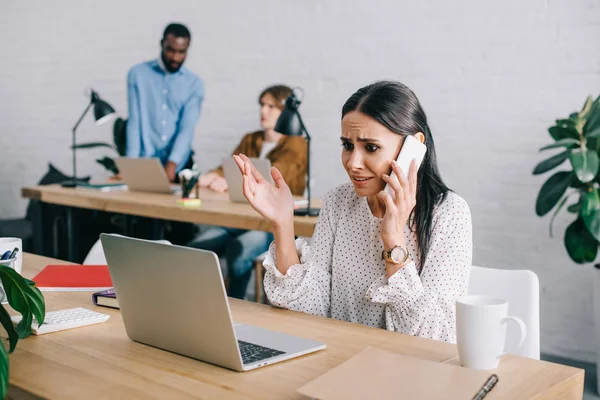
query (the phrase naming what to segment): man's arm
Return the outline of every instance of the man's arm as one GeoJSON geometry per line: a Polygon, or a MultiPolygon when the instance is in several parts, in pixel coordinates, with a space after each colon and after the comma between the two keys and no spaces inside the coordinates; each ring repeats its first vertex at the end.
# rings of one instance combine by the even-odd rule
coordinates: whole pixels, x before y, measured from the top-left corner
{"type": "Polygon", "coordinates": [[[141,156],[141,141],[140,120],[141,116],[138,90],[135,78],[134,70],[133,69],[129,71],[127,79],[128,103],[129,116],[128,118],[126,132],[126,156],[137,158],[141,156]]]}
{"type": "Polygon", "coordinates": [[[202,104],[204,96],[204,91],[202,82],[198,81],[196,89],[184,106],[180,117],[179,126],[171,153],[169,157],[169,162],[175,163],[179,171],[187,161],[191,149],[191,145],[194,136],[195,126],[199,119],[202,104]]]}

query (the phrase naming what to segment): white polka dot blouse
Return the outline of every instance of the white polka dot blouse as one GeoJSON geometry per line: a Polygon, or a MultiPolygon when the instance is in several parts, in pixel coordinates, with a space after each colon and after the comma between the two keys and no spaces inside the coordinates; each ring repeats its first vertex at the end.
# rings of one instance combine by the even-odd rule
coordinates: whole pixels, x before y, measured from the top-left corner
{"type": "Polygon", "coordinates": [[[264,266],[266,270],[264,278],[265,292],[273,305],[289,309],[452,343],[456,343],[455,320],[455,299],[467,293],[472,257],[472,231],[470,210],[466,202],[455,193],[449,192],[446,198],[434,211],[431,243],[425,265],[421,266],[418,257],[416,234],[405,227],[406,244],[412,260],[387,280],[385,262],[381,256],[383,245],[380,233],[381,219],[372,215],[366,197],[357,197],[350,182],[335,188],[326,195],[311,244],[304,239],[297,239],[296,244],[301,263],[290,267],[285,276],[276,269],[275,243],[271,244],[264,266]]]}

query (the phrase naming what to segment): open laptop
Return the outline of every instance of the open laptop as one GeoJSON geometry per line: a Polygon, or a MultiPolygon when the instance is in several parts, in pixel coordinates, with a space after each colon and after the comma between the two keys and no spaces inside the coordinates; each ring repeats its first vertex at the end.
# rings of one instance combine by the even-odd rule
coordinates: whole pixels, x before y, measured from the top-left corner
{"type": "Polygon", "coordinates": [[[102,234],[101,239],[124,323],[129,338],[135,341],[237,371],[246,371],[324,349],[325,344],[253,326],[233,323],[217,256],[213,252],[164,244],[112,234],[102,234]]]}
{"type": "Polygon", "coordinates": [[[171,194],[175,192],[179,189],[176,185],[171,185],[162,164],[158,158],[132,158],[121,157],[114,159],[120,174],[127,185],[130,191],[136,191],[171,194]]]}
{"type": "MultiPolygon", "coordinates": [[[[225,178],[228,185],[228,191],[231,202],[248,202],[243,193],[243,182],[242,175],[235,161],[232,157],[224,158],[222,164],[225,178]]],[[[269,159],[250,158],[251,162],[262,175],[266,179],[272,183],[272,179],[270,171],[271,167],[271,163],[269,159]]]]}

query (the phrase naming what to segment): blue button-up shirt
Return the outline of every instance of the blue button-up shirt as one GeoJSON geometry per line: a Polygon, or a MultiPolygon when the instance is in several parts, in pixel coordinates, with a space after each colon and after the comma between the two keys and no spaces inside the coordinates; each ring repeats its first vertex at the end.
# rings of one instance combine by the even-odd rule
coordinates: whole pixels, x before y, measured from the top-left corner
{"type": "Polygon", "coordinates": [[[183,66],[176,73],[170,73],[166,71],[158,59],[135,65],[128,73],[128,96],[129,118],[127,124],[127,139],[126,156],[131,157],[159,157],[164,166],[168,161],[175,162],[178,171],[183,168],[191,153],[191,145],[194,135],[195,126],[199,118],[202,103],[204,96],[204,86],[202,80],[183,66]]]}

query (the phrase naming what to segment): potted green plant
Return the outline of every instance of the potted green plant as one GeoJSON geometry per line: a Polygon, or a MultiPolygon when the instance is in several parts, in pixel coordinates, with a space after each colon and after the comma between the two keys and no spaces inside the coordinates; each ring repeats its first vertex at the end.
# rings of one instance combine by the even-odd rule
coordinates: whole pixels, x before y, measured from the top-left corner
{"type": "MultiPolygon", "coordinates": [[[[594,101],[591,96],[587,98],[581,111],[570,114],[568,118],[556,120],[556,124],[548,129],[554,143],[541,147],[540,151],[559,150],[556,154],[539,163],[533,170],[534,175],[543,174],[563,165],[569,159],[570,168],[563,168],[550,176],[541,187],[536,202],[536,214],[541,217],[554,210],[550,223],[550,234],[552,238],[554,218],[567,205],[566,211],[573,214],[574,221],[567,226],[564,237],[564,244],[571,259],[579,264],[591,263],[596,260],[600,239],[600,180],[598,175],[600,162],[600,96],[594,101]]],[[[597,342],[598,365],[600,366],[600,265],[596,264],[595,274],[594,299],[597,342]]],[[[600,383],[600,368],[598,368],[598,380],[600,383]]]]}
{"type": "Polygon", "coordinates": [[[40,324],[44,322],[45,314],[45,302],[42,294],[33,281],[23,277],[8,265],[16,259],[0,261],[0,280],[3,291],[10,306],[22,315],[22,319],[15,328],[12,322],[11,317],[3,304],[0,304],[0,321],[8,336],[8,352],[4,343],[0,344],[0,398],[4,399],[7,392],[9,376],[9,359],[8,354],[13,352],[19,339],[30,336],[33,316],[40,324]]]}

